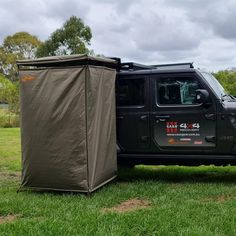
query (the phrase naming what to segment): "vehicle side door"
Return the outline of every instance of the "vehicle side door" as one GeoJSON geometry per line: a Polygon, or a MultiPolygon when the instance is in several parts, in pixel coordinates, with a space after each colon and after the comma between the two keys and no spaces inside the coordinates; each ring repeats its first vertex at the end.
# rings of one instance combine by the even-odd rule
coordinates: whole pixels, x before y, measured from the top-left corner
{"type": "Polygon", "coordinates": [[[202,83],[196,73],[182,73],[177,74],[166,74],[154,75],[151,80],[151,87],[154,91],[153,95],[151,118],[151,124],[153,128],[152,139],[153,144],[158,151],[189,152],[199,153],[214,150],[216,145],[216,109],[213,101],[210,97],[208,104],[198,104],[196,98],[196,91],[199,89],[208,89],[202,83]]]}
{"type": "Polygon", "coordinates": [[[128,75],[124,76],[118,76],[116,88],[117,115],[117,142],[119,146],[123,153],[136,153],[148,151],[150,143],[149,120],[149,100],[148,96],[149,90],[149,78],[144,75],[128,75]]]}

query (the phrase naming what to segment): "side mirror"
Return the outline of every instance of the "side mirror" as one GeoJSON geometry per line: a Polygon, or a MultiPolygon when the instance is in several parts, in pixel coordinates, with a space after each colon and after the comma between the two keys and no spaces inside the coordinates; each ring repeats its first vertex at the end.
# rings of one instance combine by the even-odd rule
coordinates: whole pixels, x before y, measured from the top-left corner
{"type": "Polygon", "coordinates": [[[207,90],[203,89],[197,89],[196,92],[196,102],[200,104],[206,104],[209,100],[209,94],[207,90]]]}

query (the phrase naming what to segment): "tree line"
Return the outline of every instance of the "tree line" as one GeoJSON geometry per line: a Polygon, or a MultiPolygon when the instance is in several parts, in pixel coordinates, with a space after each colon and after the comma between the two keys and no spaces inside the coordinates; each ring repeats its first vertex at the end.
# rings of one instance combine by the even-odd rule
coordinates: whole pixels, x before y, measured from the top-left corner
{"type": "Polygon", "coordinates": [[[214,73],[214,75],[216,78],[224,88],[228,94],[229,93],[231,95],[236,96],[236,71],[231,70],[222,70],[224,71],[219,71],[216,73],[214,73]]]}
{"type": "Polygon", "coordinates": [[[91,28],[83,23],[82,19],[72,16],[64,23],[62,27],[56,30],[43,42],[38,37],[27,32],[18,32],[12,35],[7,36],[3,41],[2,45],[0,45],[0,103],[5,102],[9,104],[10,111],[14,113],[19,113],[19,85],[18,78],[16,61],[24,59],[32,59],[40,57],[60,55],[81,54],[87,53],[92,55],[93,51],[88,49],[92,36],[91,28]]]}
{"type": "MultiPolygon", "coordinates": [[[[16,61],[23,59],[32,59],[40,57],[60,55],[81,54],[87,53],[88,54],[93,54],[93,51],[88,49],[92,36],[91,28],[83,23],[82,19],[72,16],[64,23],[62,27],[56,30],[43,42],[38,37],[27,32],[18,32],[12,35],[7,36],[3,41],[2,45],[0,45],[0,103],[5,102],[9,104],[10,111],[16,114],[19,114],[19,85],[17,71],[16,61]]],[[[213,73],[229,94],[236,95],[236,71],[228,71],[226,70],[213,73]]]]}

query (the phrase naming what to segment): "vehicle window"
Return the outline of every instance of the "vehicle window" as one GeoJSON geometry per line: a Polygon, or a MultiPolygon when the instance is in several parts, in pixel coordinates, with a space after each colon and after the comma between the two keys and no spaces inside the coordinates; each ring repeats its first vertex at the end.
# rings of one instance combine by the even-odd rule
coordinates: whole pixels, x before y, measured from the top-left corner
{"type": "Polygon", "coordinates": [[[201,72],[201,73],[207,81],[207,82],[215,92],[217,94],[218,98],[220,98],[221,99],[223,95],[227,95],[227,93],[224,89],[223,87],[219,82],[212,74],[205,72],[201,72]]]}
{"type": "Polygon", "coordinates": [[[145,89],[144,87],[145,83],[144,79],[120,79],[118,83],[118,92],[117,96],[118,102],[118,106],[140,106],[144,105],[144,99],[145,89]]]}
{"type": "Polygon", "coordinates": [[[165,104],[172,105],[170,104],[190,105],[197,104],[196,99],[195,101],[196,94],[196,90],[200,88],[200,87],[197,81],[193,78],[176,78],[170,77],[172,78],[161,78],[157,83],[157,91],[158,97],[157,95],[158,101],[156,101],[160,104],[165,104]]]}

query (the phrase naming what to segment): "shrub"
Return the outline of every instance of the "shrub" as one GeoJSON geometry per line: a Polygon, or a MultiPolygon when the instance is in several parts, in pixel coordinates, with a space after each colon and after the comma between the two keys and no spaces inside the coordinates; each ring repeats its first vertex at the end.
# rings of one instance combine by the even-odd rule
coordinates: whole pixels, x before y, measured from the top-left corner
{"type": "Polygon", "coordinates": [[[1,109],[0,107],[0,127],[3,128],[15,127],[19,127],[20,123],[19,119],[19,115],[17,114],[15,114],[11,112],[7,109],[1,109]]]}
{"type": "Polygon", "coordinates": [[[4,76],[0,74],[0,101],[2,101],[6,102],[9,106],[8,108],[10,112],[15,114],[18,115],[19,115],[19,84],[18,82],[14,82],[14,83],[5,78],[4,76]]]}

